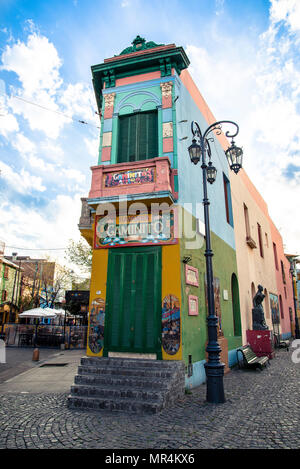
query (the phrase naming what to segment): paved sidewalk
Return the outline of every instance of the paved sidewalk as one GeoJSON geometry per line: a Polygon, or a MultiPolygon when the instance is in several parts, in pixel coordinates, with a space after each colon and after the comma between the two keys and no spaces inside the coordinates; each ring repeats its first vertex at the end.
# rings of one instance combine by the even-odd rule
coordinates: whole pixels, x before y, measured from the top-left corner
{"type": "MultiPolygon", "coordinates": [[[[294,364],[291,360],[292,351],[280,350],[271,362],[271,366],[261,372],[257,371],[234,370],[225,376],[224,381],[227,403],[219,405],[205,403],[206,386],[202,385],[171,408],[153,416],[142,416],[105,412],[91,412],[67,409],[67,392],[50,392],[46,384],[47,392],[41,392],[44,387],[39,387],[39,392],[27,391],[26,395],[20,393],[20,385],[28,386],[28,373],[41,386],[41,380],[32,374],[32,370],[7,383],[0,385],[0,448],[75,448],[138,449],[142,448],[159,449],[234,448],[300,448],[300,402],[299,395],[300,373],[300,364],[294,364]]],[[[66,372],[64,387],[71,376],[66,372]]],[[[35,370],[38,374],[43,372],[43,367],[35,370]]],[[[75,361],[69,366],[74,367],[74,376],[76,367],[75,361]]],[[[58,358],[65,359],[66,355],[58,358]]],[[[62,374],[59,379],[64,379],[62,374]]]]}
{"type": "Polygon", "coordinates": [[[41,364],[41,363],[50,358],[57,355],[60,351],[60,349],[40,348],[39,353],[40,360],[37,362],[32,361],[33,351],[34,349],[31,347],[6,347],[6,363],[0,363],[0,384],[7,380],[13,377],[30,369],[35,368],[41,364]]]}
{"type": "Polygon", "coordinates": [[[62,351],[56,350],[56,353],[49,354],[47,359],[46,357],[38,362],[32,362],[36,364],[30,369],[0,384],[0,393],[47,393],[52,392],[69,393],[71,385],[74,383],[74,377],[77,373],[78,366],[80,362],[81,357],[85,355],[85,350],[68,350],[62,351]]]}

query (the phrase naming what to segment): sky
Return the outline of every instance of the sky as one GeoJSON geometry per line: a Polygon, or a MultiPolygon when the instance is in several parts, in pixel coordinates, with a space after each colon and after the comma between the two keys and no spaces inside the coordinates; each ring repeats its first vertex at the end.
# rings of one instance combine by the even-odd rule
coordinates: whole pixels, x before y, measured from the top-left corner
{"type": "Polygon", "coordinates": [[[300,187],[300,0],[148,0],[38,0],[0,0],[0,239],[6,243],[5,254],[17,253],[37,257],[51,254],[51,258],[62,259],[69,239],[80,240],[78,225],[81,208],[80,198],[88,195],[91,179],[90,166],[97,164],[100,126],[92,84],[90,67],[118,54],[127,47],[138,34],[150,41],[184,47],[191,63],[189,71],[217,120],[228,119],[239,123],[240,131],[236,143],[244,149],[244,168],[268,205],[270,216],[282,235],[286,252],[299,253],[300,225],[299,211],[300,187]]]}

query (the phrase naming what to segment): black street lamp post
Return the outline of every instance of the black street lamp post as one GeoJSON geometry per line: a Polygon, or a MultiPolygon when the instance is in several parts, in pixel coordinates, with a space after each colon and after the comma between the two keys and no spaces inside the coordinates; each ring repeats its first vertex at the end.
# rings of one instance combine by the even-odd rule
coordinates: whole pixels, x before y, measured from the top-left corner
{"type": "Polygon", "coordinates": [[[299,323],[297,313],[297,301],[295,289],[295,276],[296,278],[295,270],[296,270],[295,266],[295,262],[294,260],[290,260],[291,265],[290,270],[290,271],[292,278],[293,298],[294,302],[295,320],[295,339],[299,339],[300,338],[299,323]]]}
{"type": "Polygon", "coordinates": [[[216,180],[217,171],[211,161],[211,151],[209,141],[213,137],[207,138],[211,132],[215,131],[217,135],[221,133],[221,127],[222,123],[235,125],[235,133],[225,132],[226,137],[232,138],[231,145],[225,152],[230,168],[237,174],[242,166],[242,159],[243,153],[241,148],[235,146],[233,139],[239,132],[239,128],[237,124],[231,121],[219,121],[210,125],[206,130],[203,135],[197,122],[192,122],[191,127],[193,138],[192,143],[188,149],[191,161],[196,165],[201,159],[201,164],[203,179],[203,197],[206,245],[205,255],[206,261],[207,288],[208,310],[207,325],[208,323],[208,344],[206,350],[208,353],[208,361],[204,364],[205,368],[207,381],[207,401],[211,403],[221,403],[225,402],[224,388],[223,384],[224,368],[224,363],[220,363],[220,355],[221,349],[218,340],[218,318],[215,313],[212,258],[213,254],[211,246],[209,211],[209,201],[207,191],[207,181],[211,184],[216,180]],[[206,162],[206,151],[209,159],[208,165],[206,162]]]}

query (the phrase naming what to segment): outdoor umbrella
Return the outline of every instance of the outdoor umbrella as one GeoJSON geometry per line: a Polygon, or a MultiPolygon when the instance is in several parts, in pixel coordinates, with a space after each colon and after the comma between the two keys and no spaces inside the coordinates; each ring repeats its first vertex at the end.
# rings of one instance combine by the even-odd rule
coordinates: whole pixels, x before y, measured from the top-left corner
{"type": "Polygon", "coordinates": [[[66,315],[64,314],[69,315],[69,312],[64,310],[65,309],[55,309],[51,311],[54,311],[57,316],[64,316],[66,315]]]}
{"type": "MultiPolygon", "coordinates": [[[[42,308],[40,307],[29,310],[22,312],[24,313],[19,314],[19,317],[24,318],[37,318],[38,320],[41,318],[53,318],[57,316],[51,308],[42,308]]],[[[37,335],[37,329],[39,321],[36,323],[35,332],[35,336],[34,343],[36,343],[37,335]]]]}
{"type": "Polygon", "coordinates": [[[38,307],[40,308],[36,308],[29,310],[22,312],[24,313],[19,314],[19,317],[24,318],[52,318],[56,317],[56,315],[53,309],[48,308],[44,308],[38,307]]]}

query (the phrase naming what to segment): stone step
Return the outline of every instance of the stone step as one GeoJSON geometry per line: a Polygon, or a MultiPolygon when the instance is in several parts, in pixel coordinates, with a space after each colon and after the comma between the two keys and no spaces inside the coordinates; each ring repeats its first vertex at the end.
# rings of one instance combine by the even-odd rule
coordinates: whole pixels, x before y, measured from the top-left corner
{"type": "Polygon", "coordinates": [[[132,413],[136,413],[147,414],[145,413],[153,414],[159,412],[163,407],[163,403],[161,402],[142,401],[123,399],[108,399],[95,397],[79,396],[70,395],[68,398],[68,406],[73,409],[90,410],[101,410],[120,411],[132,413]]]}
{"type": "Polygon", "coordinates": [[[143,413],[155,413],[168,405],[172,405],[176,400],[183,397],[185,385],[185,367],[183,361],[160,361],[131,359],[84,357],[79,365],[75,383],[71,388],[71,393],[68,399],[68,405],[73,408],[90,409],[98,410],[103,409],[143,413]]]}
{"type": "Polygon", "coordinates": [[[171,369],[167,371],[159,369],[156,370],[139,368],[128,368],[115,366],[109,366],[101,367],[88,365],[79,365],[78,370],[78,374],[92,374],[101,375],[124,376],[148,377],[155,378],[153,377],[160,378],[169,378],[173,376],[174,372],[173,373],[171,369]]]}
{"type": "Polygon", "coordinates": [[[158,360],[142,359],[119,358],[103,357],[81,357],[81,364],[85,366],[107,367],[107,366],[131,368],[161,369],[173,369],[181,362],[175,361],[158,360]]]}
{"type": "Polygon", "coordinates": [[[110,386],[114,387],[125,386],[130,388],[145,389],[166,389],[168,386],[168,380],[166,383],[166,379],[162,379],[136,376],[130,377],[126,376],[106,375],[84,374],[80,374],[75,376],[75,384],[91,385],[98,386],[110,386]]]}
{"type": "Polygon", "coordinates": [[[71,388],[71,395],[75,396],[92,397],[98,397],[112,399],[117,400],[121,398],[126,399],[142,401],[151,401],[158,402],[163,401],[163,397],[161,392],[152,390],[145,390],[129,389],[124,386],[116,388],[107,386],[100,387],[96,386],[88,385],[72,385],[71,388]]]}

